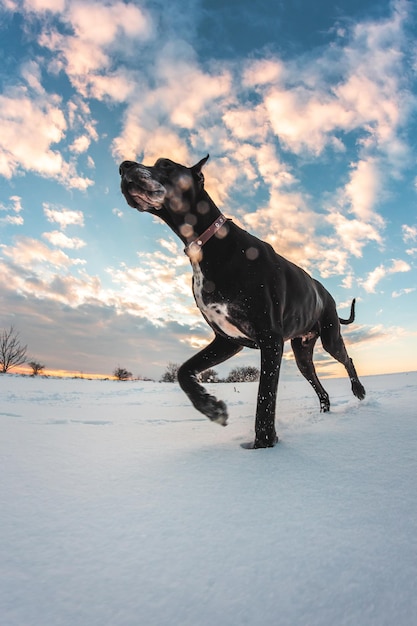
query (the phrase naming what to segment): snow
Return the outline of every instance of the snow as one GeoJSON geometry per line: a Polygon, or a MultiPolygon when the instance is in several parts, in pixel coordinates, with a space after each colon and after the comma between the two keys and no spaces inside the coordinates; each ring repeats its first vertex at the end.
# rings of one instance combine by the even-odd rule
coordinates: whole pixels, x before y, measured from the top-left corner
{"type": "Polygon", "coordinates": [[[304,379],[281,380],[277,424],[281,442],[271,450],[245,450],[239,445],[252,440],[256,383],[208,385],[208,389],[229,404],[230,418],[227,428],[219,428],[194,410],[176,384],[35,378],[0,375],[0,550],[0,624],[6,626],[268,626],[414,626],[417,622],[417,445],[417,372],[362,378],[368,394],[362,403],[353,398],[347,378],[324,381],[333,402],[331,413],[320,414],[316,396],[304,379]]]}

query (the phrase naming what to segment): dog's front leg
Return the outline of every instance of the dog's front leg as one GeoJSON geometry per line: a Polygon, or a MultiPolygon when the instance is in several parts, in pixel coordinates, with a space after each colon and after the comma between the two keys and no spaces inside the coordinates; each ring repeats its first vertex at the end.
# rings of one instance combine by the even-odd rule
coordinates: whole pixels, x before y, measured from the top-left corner
{"type": "Polygon", "coordinates": [[[278,383],[283,350],[283,340],[281,336],[272,335],[260,341],[261,355],[261,371],[258,392],[257,406],[255,426],[255,437],[254,448],[260,448],[273,447],[278,441],[275,428],[275,420],[276,400],[278,383]]]}
{"type": "Polygon", "coordinates": [[[197,378],[198,374],[223,362],[238,353],[243,347],[221,335],[216,335],[213,341],[201,351],[195,355],[181,366],[178,371],[178,380],[182,389],[189,398],[196,409],[205,415],[211,420],[225,426],[228,418],[227,408],[224,402],[209,394],[199,382],[197,378]]]}

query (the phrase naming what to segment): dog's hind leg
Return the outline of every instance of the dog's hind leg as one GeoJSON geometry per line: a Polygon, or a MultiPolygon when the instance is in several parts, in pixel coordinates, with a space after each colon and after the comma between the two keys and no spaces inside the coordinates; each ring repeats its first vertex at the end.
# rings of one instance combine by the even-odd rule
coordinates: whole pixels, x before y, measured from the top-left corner
{"type": "Polygon", "coordinates": [[[311,338],[307,339],[300,337],[293,338],[291,341],[293,351],[298,368],[301,373],[311,385],[319,398],[321,412],[328,412],[330,409],[330,402],[328,394],[319,381],[313,362],[313,351],[318,335],[314,334],[311,338]]]}
{"type": "Polygon", "coordinates": [[[348,354],[342,337],[340,333],[340,328],[339,321],[336,314],[323,321],[321,329],[321,339],[323,347],[329,354],[344,366],[350,378],[352,391],[355,396],[360,400],[365,398],[366,392],[358,377],[357,373],[352,360],[348,354]]]}
{"type": "Polygon", "coordinates": [[[213,341],[202,350],[185,362],[178,370],[178,381],[182,389],[189,398],[195,408],[206,416],[211,420],[225,426],[228,418],[227,408],[224,402],[209,394],[199,382],[197,378],[198,374],[225,361],[239,352],[243,348],[239,344],[220,335],[216,335],[213,341]]]}

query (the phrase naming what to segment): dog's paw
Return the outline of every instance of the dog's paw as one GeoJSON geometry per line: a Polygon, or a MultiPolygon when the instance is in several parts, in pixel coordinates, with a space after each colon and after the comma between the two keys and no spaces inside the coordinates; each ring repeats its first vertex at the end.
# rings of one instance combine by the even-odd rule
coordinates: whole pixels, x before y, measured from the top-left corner
{"type": "Polygon", "coordinates": [[[364,399],[366,395],[366,392],[362,384],[357,380],[352,380],[352,391],[355,396],[360,400],[364,399]]]}
{"type": "Polygon", "coordinates": [[[208,396],[207,399],[204,413],[209,417],[210,420],[223,426],[227,426],[228,414],[226,404],[222,401],[217,399],[213,396],[208,396]]]}

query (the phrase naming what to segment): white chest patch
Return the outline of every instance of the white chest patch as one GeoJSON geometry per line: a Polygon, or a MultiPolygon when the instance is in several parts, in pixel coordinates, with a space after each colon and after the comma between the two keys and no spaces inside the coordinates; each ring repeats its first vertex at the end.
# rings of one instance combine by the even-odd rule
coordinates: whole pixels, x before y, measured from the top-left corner
{"type": "Polygon", "coordinates": [[[213,303],[205,304],[202,297],[203,287],[203,276],[199,264],[192,264],[194,277],[193,284],[193,291],[197,306],[209,323],[213,323],[219,328],[228,336],[234,338],[245,338],[249,339],[250,338],[229,321],[228,306],[224,303],[213,303]]]}

